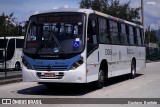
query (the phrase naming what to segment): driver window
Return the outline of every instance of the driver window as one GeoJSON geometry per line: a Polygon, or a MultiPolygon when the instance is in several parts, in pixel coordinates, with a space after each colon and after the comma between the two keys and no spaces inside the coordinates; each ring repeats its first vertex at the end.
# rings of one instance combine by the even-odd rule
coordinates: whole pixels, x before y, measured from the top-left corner
{"type": "Polygon", "coordinates": [[[97,32],[96,27],[97,29],[96,24],[96,20],[90,19],[89,18],[88,27],[88,35],[87,39],[88,43],[95,44],[93,45],[97,44],[97,32]]]}
{"type": "Polygon", "coordinates": [[[30,39],[31,41],[35,41],[36,39],[36,23],[31,23],[32,27],[31,25],[30,35],[31,33],[30,39]]]}
{"type": "Polygon", "coordinates": [[[97,27],[98,29],[97,24],[97,20],[96,22],[97,17],[94,15],[90,15],[89,18],[88,23],[87,38],[87,54],[89,55],[93,52],[95,51],[93,50],[96,50],[98,46],[97,37],[97,27]]]}

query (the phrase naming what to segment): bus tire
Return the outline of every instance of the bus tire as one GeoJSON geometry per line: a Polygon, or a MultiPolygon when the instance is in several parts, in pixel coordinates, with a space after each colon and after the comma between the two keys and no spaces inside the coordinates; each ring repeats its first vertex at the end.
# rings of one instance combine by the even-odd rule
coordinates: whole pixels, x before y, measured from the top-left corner
{"type": "Polygon", "coordinates": [[[95,82],[96,88],[101,89],[104,87],[105,79],[105,73],[103,69],[102,68],[99,72],[98,76],[98,80],[95,82]]]}
{"type": "Polygon", "coordinates": [[[134,79],[136,76],[136,64],[134,60],[133,59],[131,66],[131,71],[130,75],[131,79],[134,79]]]}
{"type": "Polygon", "coordinates": [[[16,62],[14,70],[17,71],[21,70],[20,69],[20,63],[18,62],[16,62]]]}

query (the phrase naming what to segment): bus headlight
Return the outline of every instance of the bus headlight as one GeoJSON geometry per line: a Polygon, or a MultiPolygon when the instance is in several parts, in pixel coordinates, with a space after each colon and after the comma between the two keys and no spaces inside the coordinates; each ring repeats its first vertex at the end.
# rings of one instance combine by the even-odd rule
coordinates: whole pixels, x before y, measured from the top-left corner
{"type": "Polygon", "coordinates": [[[32,69],[32,67],[22,56],[22,62],[24,66],[28,69],[32,69]]]}
{"type": "Polygon", "coordinates": [[[77,68],[81,65],[82,65],[84,61],[83,62],[83,57],[80,58],[80,59],[73,63],[71,69],[73,70],[77,68]]]}

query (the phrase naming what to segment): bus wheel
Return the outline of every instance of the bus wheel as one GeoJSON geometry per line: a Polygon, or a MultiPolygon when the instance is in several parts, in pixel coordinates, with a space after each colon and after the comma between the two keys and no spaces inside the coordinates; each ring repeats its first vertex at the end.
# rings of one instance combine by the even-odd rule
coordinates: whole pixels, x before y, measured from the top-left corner
{"type": "Polygon", "coordinates": [[[103,88],[104,84],[105,76],[104,70],[100,70],[99,72],[98,79],[96,82],[96,87],[99,89],[103,88]]]}
{"type": "Polygon", "coordinates": [[[20,64],[21,63],[17,62],[16,61],[15,68],[14,70],[19,71],[20,69],[20,64]]]}
{"type": "Polygon", "coordinates": [[[134,79],[136,75],[136,65],[134,61],[132,61],[131,67],[131,71],[130,76],[133,80],[134,79]]]}

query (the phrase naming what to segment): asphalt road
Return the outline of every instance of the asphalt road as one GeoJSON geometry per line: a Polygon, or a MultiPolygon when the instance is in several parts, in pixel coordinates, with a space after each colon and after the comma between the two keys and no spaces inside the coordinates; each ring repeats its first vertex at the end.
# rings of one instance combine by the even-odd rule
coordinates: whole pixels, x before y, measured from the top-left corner
{"type": "MultiPolygon", "coordinates": [[[[47,89],[44,85],[41,85],[36,83],[32,83],[22,82],[4,85],[0,86],[0,98],[121,98],[160,98],[160,62],[155,62],[153,63],[148,63],[146,68],[140,71],[137,71],[137,76],[135,79],[131,79],[126,75],[114,78],[109,79],[109,84],[107,85],[102,89],[98,89],[94,88],[92,84],[76,84],[64,85],[58,86],[52,90],[47,89]]],[[[52,105],[47,105],[47,107],[53,106],[56,107],[60,106],[62,107],[66,106],[71,107],[89,107],[87,106],[93,107],[97,107],[100,105],[94,105],[90,104],[84,105],[70,104],[66,105],[60,104],[56,104],[52,105]]],[[[134,107],[138,105],[125,105],[121,104],[115,105],[104,105],[100,104],[101,106],[108,107],[119,107],[123,106],[130,107],[134,107]]],[[[144,107],[160,107],[160,105],[139,105],[137,106],[144,107]]],[[[18,107],[23,105],[16,105],[14,107],[18,107]]],[[[24,105],[23,106],[24,107],[29,105],[24,105]]],[[[39,105],[36,107],[40,107],[39,105]]],[[[40,106],[44,106],[46,105],[42,105],[40,106]]],[[[9,106],[8,104],[7,107],[9,106]]],[[[14,106],[13,104],[12,107],[14,106]]]]}

